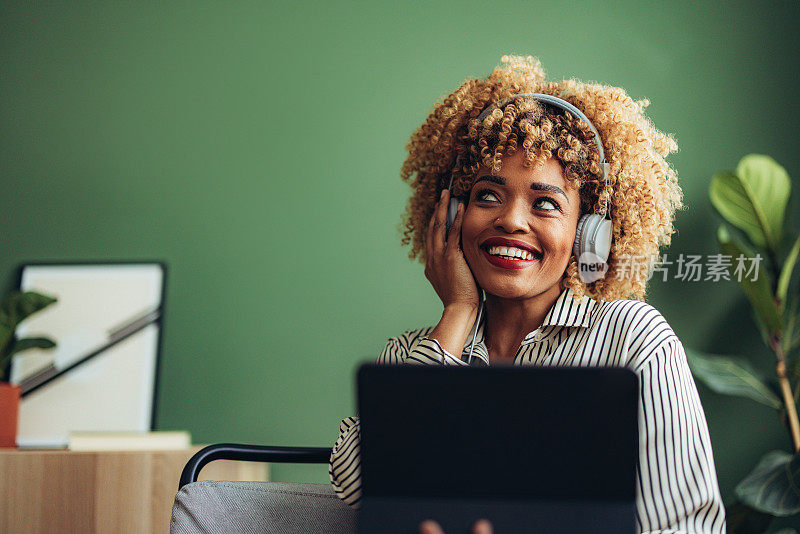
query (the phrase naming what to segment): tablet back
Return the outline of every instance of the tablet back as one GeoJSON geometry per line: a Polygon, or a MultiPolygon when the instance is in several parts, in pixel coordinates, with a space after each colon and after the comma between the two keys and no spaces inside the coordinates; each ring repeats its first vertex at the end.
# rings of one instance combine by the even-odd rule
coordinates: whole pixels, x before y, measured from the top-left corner
{"type": "Polygon", "coordinates": [[[370,363],[358,369],[358,401],[361,426],[362,511],[360,533],[418,532],[417,525],[425,518],[437,519],[447,532],[465,532],[473,521],[482,517],[492,520],[496,534],[506,532],[573,532],[616,533],[634,532],[635,475],[638,450],[637,413],[639,380],[631,370],[615,368],[379,366],[370,363]]]}

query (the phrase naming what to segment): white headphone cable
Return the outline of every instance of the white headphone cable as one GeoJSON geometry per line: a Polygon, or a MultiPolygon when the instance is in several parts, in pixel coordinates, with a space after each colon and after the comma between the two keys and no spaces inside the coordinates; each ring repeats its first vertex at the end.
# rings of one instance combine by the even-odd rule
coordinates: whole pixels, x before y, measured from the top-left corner
{"type": "Polygon", "coordinates": [[[470,346],[470,350],[466,361],[467,365],[471,365],[474,346],[475,344],[478,327],[482,316],[483,304],[483,293],[482,289],[478,286],[479,298],[479,307],[475,324],[472,336],[472,341],[470,346]]]}

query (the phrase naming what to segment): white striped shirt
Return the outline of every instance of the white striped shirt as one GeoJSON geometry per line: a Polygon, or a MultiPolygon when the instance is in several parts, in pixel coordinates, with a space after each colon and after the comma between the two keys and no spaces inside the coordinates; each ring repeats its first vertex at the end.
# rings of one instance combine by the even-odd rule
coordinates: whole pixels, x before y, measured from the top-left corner
{"type": "MultiPolygon", "coordinates": [[[[661,314],[653,307],[643,302],[632,300],[600,302],[585,297],[575,301],[571,290],[563,290],[540,327],[526,336],[516,354],[513,365],[570,366],[625,366],[636,372],[640,380],[639,433],[639,453],[637,469],[636,518],[639,533],[725,533],[725,514],[718,486],[710,440],[705,417],[681,342],[661,314]]],[[[357,506],[361,498],[359,422],[357,416],[342,420],[339,437],[333,448],[329,470],[334,491],[348,504],[357,506]]],[[[463,361],[444,350],[436,340],[427,337],[432,327],[407,331],[399,337],[390,338],[377,361],[387,364],[467,365],[463,361]]],[[[473,364],[490,364],[480,321],[473,353],[473,364]]],[[[465,344],[463,358],[470,352],[471,336],[465,344]]]]}

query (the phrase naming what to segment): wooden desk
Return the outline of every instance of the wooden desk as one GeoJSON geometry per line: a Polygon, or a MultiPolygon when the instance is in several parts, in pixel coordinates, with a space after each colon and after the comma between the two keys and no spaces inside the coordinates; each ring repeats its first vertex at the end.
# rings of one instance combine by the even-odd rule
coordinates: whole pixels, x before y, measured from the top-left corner
{"type": "MultiPolygon", "coordinates": [[[[203,446],[198,445],[190,449],[167,451],[139,451],[77,452],[62,450],[30,450],[0,449],[0,532],[5,534],[68,533],[90,534],[165,533],[169,531],[171,510],[181,471],[190,457],[203,446]]],[[[268,480],[268,464],[253,462],[219,461],[210,462],[201,472],[200,480],[268,480]]]]}

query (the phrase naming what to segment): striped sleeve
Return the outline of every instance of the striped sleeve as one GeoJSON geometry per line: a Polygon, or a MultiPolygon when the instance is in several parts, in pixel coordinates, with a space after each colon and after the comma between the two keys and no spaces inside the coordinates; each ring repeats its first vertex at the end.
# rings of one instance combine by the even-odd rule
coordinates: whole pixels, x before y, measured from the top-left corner
{"type": "Polygon", "coordinates": [[[361,497],[360,450],[360,423],[358,417],[349,417],[341,421],[339,436],[333,447],[329,465],[329,473],[332,485],[336,494],[349,505],[358,507],[361,497]]]}
{"type": "Polygon", "coordinates": [[[712,450],[704,412],[687,363],[683,347],[677,337],[671,336],[652,350],[651,354],[637,368],[640,378],[639,438],[640,442],[638,465],[636,510],[638,531],[645,534],[716,534],[725,532],[725,514],[717,482],[712,450]]]}
{"type": "MultiPolygon", "coordinates": [[[[358,417],[349,417],[341,421],[338,440],[334,444],[330,460],[329,471],[331,483],[337,495],[349,505],[358,507],[361,499],[360,444],[360,422],[358,417]]],[[[459,365],[467,365],[443,349],[437,341],[424,336],[431,329],[423,329],[414,331],[408,331],[401,336],[390,338],[378,358],[376,363],[385,364],[459,365]]]]}
{"type": "Polygon", "coordinates": [[[406,360],[410,364],[435,365],[459,365],[464,366],[468,364],[451,354],[442,347],[437,340],[425,337],[416,344],[406,360]]]}

